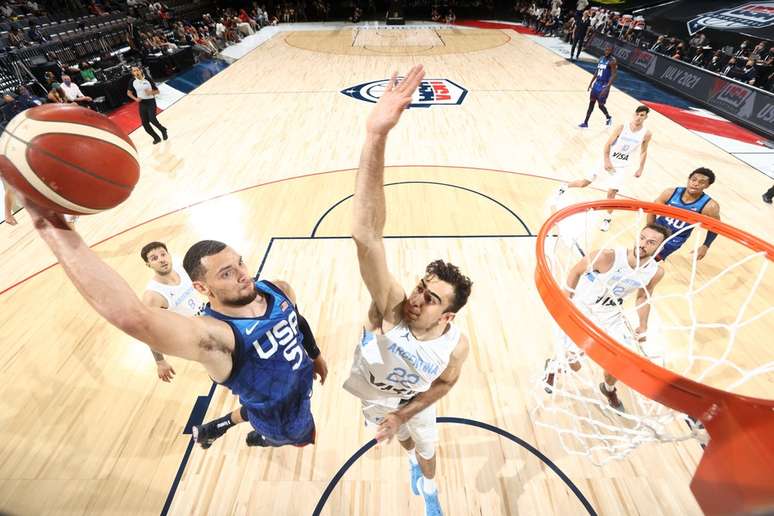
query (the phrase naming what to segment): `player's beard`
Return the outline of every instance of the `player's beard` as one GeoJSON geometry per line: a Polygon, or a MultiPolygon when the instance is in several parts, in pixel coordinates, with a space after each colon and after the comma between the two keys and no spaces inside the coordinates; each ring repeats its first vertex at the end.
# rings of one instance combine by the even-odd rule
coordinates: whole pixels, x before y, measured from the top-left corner
{"type": "Polygon", "coordinates": [[[647,253],[645,249],[638,246],[633,247],[633,252],[635,256],[641,263],[646,261],[651,258],[652,255],[647,253]]]}
{"type": "Polygon", "coordinates": [[[221,303],[227,306],[237,307],[241,307],[251,303],[255,300],[258,294],[258,291],[253,284],[252,286],[252,290],[250,293],[230,299],[224,299],[221,303]]]}

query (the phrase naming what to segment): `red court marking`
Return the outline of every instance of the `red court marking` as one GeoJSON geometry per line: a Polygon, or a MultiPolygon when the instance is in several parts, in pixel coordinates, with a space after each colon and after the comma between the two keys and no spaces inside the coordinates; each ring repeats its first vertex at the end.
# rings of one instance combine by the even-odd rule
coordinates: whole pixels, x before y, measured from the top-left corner
{"type": "MultiPolygon", "coordinates": [[[[356,172],[354,168],[347,168],[295,176],[252,185],[204,199],[176,209],[131,226],[119,232],[105,238],[89,246],[92,249],[99,245],[134,229],[167,216],[205,203],[248,190],[274,184],[303,178],[344,172],[349,171],[356,172]]],[[[386,165],[384,169],[398,168],[429,168],[452,169],[464,169],[508,174],[539,178],[556,182],[564,182],[565,180],[534,174],[470,166],[461,166],[411,165],[386,165]]],[[[0,291],[1,296],[25,282],[54,267],[59,262],[55,262],[0,291]]],[[[633,199],[633,198],[619,194],[619,197],[633,199]]],[[[597,190],[604,191],[594,187],[590,187],[597,190]]]]}
{"type": "Polygon", "coordinates": [[[763,139],[762,137],[727,120],[719,120],[713,117],[709,117],[691,112],[691,111],[669,105],[653,102],[643,102],[648,106],[676,122],[683,127],[687,129],[733,139],[745,143],[762,146],[763,139]]]}
{"type": "MultiPolygon", "coordinates": [[[[120,127],[124,131],[128,134],[141,127],[141,120],[139,114],[139,110],[136,102],[133,101],[118,108],[107,115],[110,119],[120,127]]],[[[156,114],[160,113],[163,111],[157,107],[156,114]]]]}
{"type": "Polygon", "coordinates": [[[473,20],[468,20],[464,21],[459,21],[454,24],[458,25],[486,29],[510,29],[522,34],[539,35],[539,33],[527,27],[517,24],[511,24],[473,20]]]}

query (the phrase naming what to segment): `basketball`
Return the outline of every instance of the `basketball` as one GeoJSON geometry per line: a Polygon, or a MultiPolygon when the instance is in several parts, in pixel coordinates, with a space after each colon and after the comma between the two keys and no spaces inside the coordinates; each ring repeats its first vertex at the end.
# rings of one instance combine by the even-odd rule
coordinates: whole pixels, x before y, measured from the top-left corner
{"type": "Polygon", "coordinates": [[[106,116],[85,108],[59,104],[48,104],[26,110],[12,119],[0,137],[0,173],[5,181],[25,197],[34,203],[57,212],[78,215],[93,214],[116,206],[128,198],[139,178],[139,165],[136,150],[128,135],[106,116]]]}

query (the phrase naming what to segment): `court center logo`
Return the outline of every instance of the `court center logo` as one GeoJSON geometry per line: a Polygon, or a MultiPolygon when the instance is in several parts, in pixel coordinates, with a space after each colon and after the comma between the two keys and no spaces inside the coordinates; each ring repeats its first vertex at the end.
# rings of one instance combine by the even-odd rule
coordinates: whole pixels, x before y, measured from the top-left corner
{"type": "Polygon", "coordinates": [[[735,7],[702,13],[687,22],[688,30],[691,36],[706,27],[724,30],[743,29],[757,29],[766,27],[774,24],[774,1],[748,3],[735,7]]]}
{"type": "MultiPolygon", "coordinates": [[[[468,92],[467,89],[447,79],[424,79],[413,96],[412,101],[409,107],[428,107],[438,105],[461,105],[468,92]]],[[[377,102],[385,90],[389,79],[385,79],[364,83],[341,90],[341,93],[355,99],[373,103],[377,102]]]]}

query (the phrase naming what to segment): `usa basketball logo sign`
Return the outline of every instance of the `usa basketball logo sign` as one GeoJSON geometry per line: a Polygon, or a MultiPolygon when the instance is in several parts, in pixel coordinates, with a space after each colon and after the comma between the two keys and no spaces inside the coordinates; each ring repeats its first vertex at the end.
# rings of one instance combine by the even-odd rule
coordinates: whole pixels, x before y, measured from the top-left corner
{"type": "MultiPolygon", "coordinates": [[[[412,101],[409,107],[429,107],[439,105],[461,105],[468,92],[465,88],[447,79],[424,79],[419,86],[413,96],[412,101]]],[[[340,93],[358,100],[374,103],[382,96],[390,79],[383,79],[364,83],[344,89],[340,93]]]]}
{"type": "Polygon", "coordinates": [[[724,30],[743,29],[754,29],[763,28],[774,24],[774,2],[761,2],[747,3],[736,7],[703,13],[687,22],[688,32],[692,35],[706,27],[724,30]]]}

